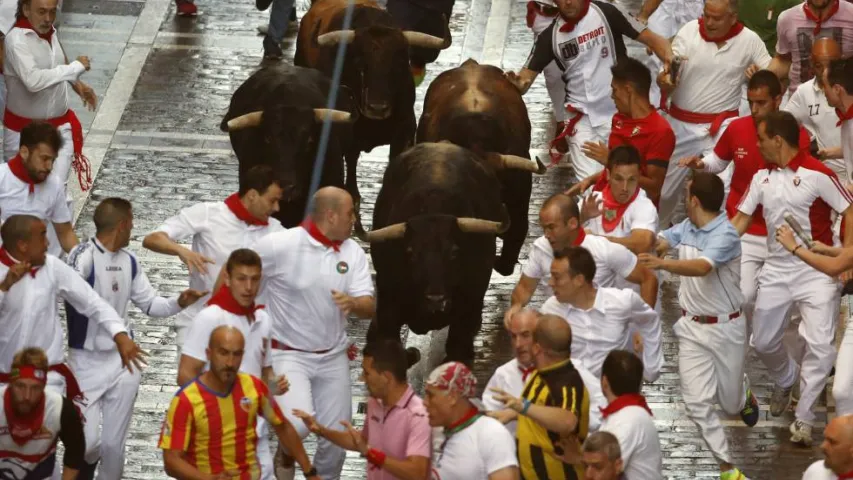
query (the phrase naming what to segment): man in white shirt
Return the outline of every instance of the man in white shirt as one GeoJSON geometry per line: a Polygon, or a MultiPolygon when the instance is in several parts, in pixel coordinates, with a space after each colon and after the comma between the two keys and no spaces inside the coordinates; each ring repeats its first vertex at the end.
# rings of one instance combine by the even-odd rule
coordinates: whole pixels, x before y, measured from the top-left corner
{"type": "MultiPolygon", "coordinates": [[[[195,290],[211,292],[221,269],[231,252],[239,248],[246,248],[269,233],[283,230],[280,222],[270,216],[278,211],[282,190],[273,169],[268,166],[257,166],[250,169],[241,179],[239,190],[224,201],[199,203],[183,209],[175,216],[168,219],[156,230],[145,237],[143,247],[161,254],[178,256],[188,268],[190,276],[189,285],[195,290]],[[192,237],[192,248],[188,249],[176,242],[192,237]]],[[[205,296],[198,302],[181,312],[176,319],[176,343],[178,347],[177,361],[179,362],[187,330],[193,319],[203,307],[210,296],[205,296]]]]}
{"type": "Polygon", "coordinates": [[[738,22],[738,2],[727,0],[706,0],[702,17],[683,26],[675,37],[672,46],[674,56],[683,58],[676,80],[672,78],[670,68],[666,67],[660,72],[657,80],[662,92],[662,105],[667,113],[665,117],[675,131],[676,145],[663,186],[659,208],[660,222],[663,229],[684,219],[684,185],[689,171],[678,167],[678,159],[697,155],[701,157],[709,153],[727,121],[738,116],[746,70],[754,65],[764,69],[770,64],[771,58],[761,37],[738,22]],[[667,96],[671,102],[666,105],[667,96]]]}
{"type": "MultiPolygon", "coordinates": [[[[293,409],[316,413],[316,420],[323,425],[337,425],[341,420],[351,421],[351,394],[347,350],[346,319],[351,315],[360,318],[372,318],[375,310],[374,290],[366,253],[350,236],[356,217],[351,195],[338,187],[323,187],[314,196],[311,214],[300,226],[263,237],[252,247],[262,259],[264,276],[260,296],[267,306],[272,322],[273,365],[276,372],[287,376],[292,387],[287,394],[275,397],[303,439],[309,434],[307,427],[292,414],[293,409]]],[[[337,478],[343,466],[345,451],[325,439],[320,439],[314,463],[321,478],[337,478]]],[[[279,454],[275,462],[279,478],[293,475],[292,460],[279,454]]]]}
{"type": "MultiPolygon", "coordinates": [[[[810,444],[812,425],[816,420],[813,407],[825,384],[835,359],[834,336],[838,316],[840,285],[835,279],[811,267],[789,253],[775,237],[768,236],[768,257],[759,277],[759,284],[753,317],[752,344],[775,383],[771,398],[770,413],[774,416],[782,415],[790,403],[793,386],[798,377],[796,363],[782,346],[782,337],[787,325],[787,312],[795,304],[803,318],[799,329],[807,345],[800,372],[801,395],[795,411],[796,420],[790,426],[791,442],[810,444]]],[[[826,244],[832,244],[832,212],[843,213],[845,224],[844,245],[853,244],[853,197],[829,168],[799,148],[800,126],[789,112],[773,112],[760,120],[758,126],[759,147],[769,166],[755,174],[732,222],[741,235],[748,227],[753,213],[761,204],[768,231],[775,231],[786,222],[786,216],[793,218],[801,227],[805,236],[826,244]]]]}
{"type": "Polygon", "coordinates": [[[573,356],[578,363],[600,378],[603,360],[611,350],[642,350],[645,369],[644,374],[646,380],[652,382],[659,376],[663,361],[661,346],[661,326],[658,314],[634,292],[628,289],[600,288],[593,283],[596,269],[595,261],[589,251],[581,247],[571,247],[556,252],[552,263],[550,284],[555,294],[539,309],[542,313],[553,314],[565,319],[571,327],[574,341],[573,356]],[[638,335],[631,335],[632,328],[638,335]]]}
{"type": "MultiPolygon", "coordinates": [[[[555,132],[559,133],[564,129],[567,118],[567,114],[564,104],[566,88],[565,82],[562,77],[562,73],[556,62],[552,61],[543,70],[546,88],[550,99],[556,124],[555,132]]],[[[527,10],[526,21],[527,25],[532,31],[534,35],[534,43],[539,35],[551,25],[559,14],[559,10],[554,0],[529,0],[527,4],[527,10]]],[[[565,151],[565,144],[560,146],[565,151]]]]}
{"type": "Polygon", "coordinates": [[[802,125],[808,130],[817,145],[818,151],[817,157],[833,170],[839,178],[846,183],[850,182],[841,149],[841,132],[837,125],[838,117],[833,107],[829,104],[826,94],[825,80],[822,72],[828,67],[831,62],[841,58],[841,50],[837,42],[832,37],[822,37],[815,40],[811,52],[811,70],[821,73],[801,84],[793,93],[783,109],[792,113],[798,121],[802,125]]]}
{"type": "Polygon", "coordinates": [[[722,210],[724,191],[722,179],[713,174],[699,171],[688,184],[687,205],[688,219],[660,234],[658,253],[663,254],[673,247],[678,247],[678,259],[664,259],[651,254],[640,254],[640,262],[651,268],[665,270],[681,277],[679,289],[679,301],[683,314],[673,328],[679,340],[678,363],[682,394],[689,417],[697,424],[706,443],[719,463],[722,480],[739,480],[740,471],[733,466],[728,444],[715,404],[719,404],[727,414],[738,414],[750,428],[757,423],[759,415],[758,404],[750,389],[744,371],[747,343],[747,323],[742,308],[744,298],[740,286],[741,242],[740,237],[722,210]]]}
{"type": "MultiPolygon", "coordinates": [[[[515,435],[517,425],[516,412],[506,408],[504,404],[495,398],[493,389],[499,389],[514,397],[520,397],[528,379],[535,369],[534,360],[532,350],[534,331],[541,315],[534,310],[526,309],[515,314],[510,320],[507,329],[510,335],[514,352],[514,359],[498,367],[484,390],[482,400],[489,415],[505,424],[510,431],[515,435]]],[[[598,429],[601,417],[599,407],[605,406],[606,402],[600,389],[598,378],[577,362],[573,362],[575,368],[579,373],[588,392],[590,401],[588,430],[592,432],[598,429]]]]}
{"type": "Polygon", "coordinates": [[[37,121],[29,124],[21,130],[21,142],[18,154],[0,168],[0,221],[4,221],[12,215],[23,214],[33,215],[49,223],[49,253],[57,257],[64,251],[68,252],[80,242],[73,230],[72,222],[72,213],[65,200],[65,188],[57,177],[50,175],[55,166],[55,158],[62,145],[62,139],[55,127],[45,122],[37,121]]]}
{"type": "MultiPolygon", "coordinates": [[[[223,284],[194,319],[188,331],[178,370],[178,385],[184,386],[200,375],[209,366],[206,351],[212,332],[223,324],[238,329],[245,339],[245,348],[239,371],[263,379],[271,388],[272,395],[280,395],[288,390],[286,377],[276,377],[272,368],[272,359],[270,348],[271,320],[261,305],[256,305],[255,301],[262,279],[261,259],[253,250],[239,249],[231,253],[223,269],[223,284]]],[[[271,480],[275,478],[266,420],[259,419],[256,427],[259,440],[257,448],[262,480],[271,480]]]]}
{"type": "MultiPolygon", "coordinates": [[[[561,193],[553,195],[546,200],[540,210],[539,221],[545,234],[532,244],[527,263],[523,266],[521,278],[511,294],[511,304],[505,316],[505,325],[513,314],[521,310],[531,299],[539,283],[543,281],[548,284],[549,273],[554,256],[554,251],[573,246],[581,246],[591,253],[596,263],[595,284],[600,287],[613,287],[623,280],[638,285],[642,299],[652,306],[656,304],[658,285],[657,279],[653,272],[637,264],[637,257],[625,247],[609,241],[603,237],[595,235],[587,235],[582,227],[583,223],[581,213],[574,199],[561,193]]],[[[549,285],[546,289],[546,295],[551,297],[552,293],[549,285]]]]}
{"type": "Polygon", "coordinates": [[[603,419],[600,431],[612,433],[619,441],[625,475],[627,479],[662,480],[662,458],[660,442],[651,411],[641,392],[644,364],[634,353],[618,350],[614,350],[608,354],[603,363],[601,375],[601,387],[609,403],[602,411],[603,419]]]}
{"type": "Polygon", "coordinates": [[[425,382],[424,406],[428,414],[431,427],[444,427],[445,439],[432,460],[432,472],[430,478],[445,480],[519,480],[520,476],[514,438],[500,422],[482,413],[472,401],[476,396],[477,379],[465,365],[459,362],[450,362],[441,365],[431,372],[425,382]]]}
{"type": "MultiPolygon", "coordinates": [[[[74,112],[69,108],[68,93],[69,84],[89,109],[94,110],[97,100],[93,89],[79,80],[79,76],[90,69],[89,57],[81,56],[69,63],[53,25],[58,9],[58,0],[20,0],[15,23],[5,37],[5,55],[3,69],[7,92],[4,116],[4,152],[7,159],[11,158],[17,150],[20,130],[33,120],[45,120],[58,128],[64,140],[64,148],[58,152],[56,167],[53,174],[66,186],[72,164],[80,176],[81,187],[84,191],[91,186],[91,174],[88,170],[88,161],[83,155],[83,138],[82,125],[74,112]]],[[[70,192],[66,192],[66,201],[71,202],[70,192]]]]}
{"type": "Polygon", "coordinates": [[[837,416],[828,424],[824,432],[824,440],[821,446],[825,459],[814,462],[803,475],[802,480],[836,480],[853,478],[853,415],[837,416]]]}
{"type": "MultiPolygon", "coordinates": [[[[68,326],[69,364],[87,398],[84,406],[86,442],[86,464],[81,474],[85,478],[91,478],[99,461],[98,478],[104,480],[121,478],[124,464],[126,437],[141,379],[141,372],[123,369],[119,355],[108,331],[98,326],[98,322],[81,313],[66,301],[66,315],[68,326]]],[[[134,254],[126,249],[129,243],[133,226],[133,215],[130,201],[118,198],[107,198],[99,204],[94,213],[96,236],[76,246],[69,254],[67,262],[121,317],[126,319],[129,302],[133,302],[146,315],[157,318],[172,316],[205,294],[188,288],[178,297],[167,299],[160,296],[152,286],[134,254]]],[[[125,326],[132,336],[132,326],[127,319],[125,326]]]]}
{"type": "MultiPolygon", "coordinates": [[[[0,277],[4,278],[0,285],[0,371],[7,371],[11,366],[14,353],[29,345],[42,348],[48,356],[51,373],[71,373],[63,363],[62,333],[57,306],[57,296],[70,303],[78,312],[94,320],[116,344],[124,367],[131,371],[144,365],[143,352],[130,338],[124,321],[108,303],[104,300],[69,266],[47,253],[46,228],[44,222],[36,217],[27,215],[16,215],[7,219],[0,229],[3,246],[0,250],[0,277]]],[[[57,375],[49,375],[48,385],[62,393],[62,382],[57,375]]]]}
{"type": "Polygon", "coordinates": [[[834,107],[837,115],[836,127],[840,126],[840,136],[842,153],[847,175],[844,180],[849,191],[853,188],[853,139],[853,91],[853,61],[848,60],[837,60],[830,62],[828,68],[824,69],[825,93],[830,106],[834,107]]]}

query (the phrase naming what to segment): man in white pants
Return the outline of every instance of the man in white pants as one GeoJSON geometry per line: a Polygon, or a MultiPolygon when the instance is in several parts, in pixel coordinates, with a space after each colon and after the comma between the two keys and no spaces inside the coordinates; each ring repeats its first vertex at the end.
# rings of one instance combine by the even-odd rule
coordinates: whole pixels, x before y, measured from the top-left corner
{"type": "MultiPolygon", "coordinates": [[[[671,49],[668,41],[647,29],[628,14],[610,2],[595,0],[556,0],[560,13],[552,24],[539,34],[528,59],[519,73],[508,72],[507,77],[522,93],[526,92],[539,73],[548,65],[556,62],[566,83],[564,108],[570,115],[565,127],[552,142],[552,147],[564,139],[568,139],[575,183],[603,169],[602,165],[584,154],[581,147],[587,142],[608,142],[611,120],[617,110],[611,96],[611,68],[619,57],[628,55],[623,37],[636,40],[652,49],[667,65],[671,57],[671,49]]],[[[552,150],[552,163],[559,160],[560,155],[552,150]]]]}
{"type": "MultiPolygon", "coordinates": [[[[190,276],[189,287],[202,291],[211,292],[223,265],[233,250],[248,247],[256,241],[269,233],[284,230],[279,221],[270,216],[278,211],[282,190],[273,170],[270,166],[257,166],[251,168],[242,179],[238,191],[221,202],[211,202],[199,203],[183,209],[175,216],[168,219],[156,230],[145,237],[143,247],[161,254],[178,256],[188,268],[190,276]],[[189,249],[177,243],[187,237],[192,237],[192,247],[189,249]]],[[[179,362],[187,330],[193,319],[204,306],[209,297],[205,296],[198,302],[181,312],[176,319],[177,362],[179,362]]]]}
{"type": "MultiPolygon", "coordinates": [[[[564,104],[566,93],[566,85],[561,72],[555,61],[548,64],[543,70],[546,87],[551,102],[556,123],[555,133],[561,132],[565,126],[567,114],[564,104]]],[[[546,29],[551,25],[559,14],[559,10],[553,0],[543,0],[539,1],[529,0],[527,4],[527,25],[532,31],[534,35],[534,40],[546,29]]],[[[565,144],[558,147],[565,150],[565,144]]]]}
{"type": "MultiPolygon", "coordinates": [[[[248,249],[238,249],[231,253],[223,269],[223,284],[194,319],[188,331],[178,370],[178,386],[187,385],[209,367],[206,350],[213,331],[220,326],[225,325],[239,329],[245,339],[245,349],[239,371],[263,379],[270,387],[272,395],[280,395],[287,391],[287,381],[285,377],[276,377],[273,371],[270,349],[271,320],[261,305],[255,305],[255,299],[262,280],[261,260],[257,253],[248,249]]],[[[258,438],[257,450],[262,479],[271,480],[275,478],[266,420],[259,419],[256,427],[258,438]]]]}
{"type": "MultiPolygon", "coordinates": [[[[493,389],[499,389],[514,397],[520,397],[528,379],[535,368],[532,350],[533,341],[533,333],[539,320],[542,316],[534,310],[522,310],[511,318],[507,329],[510,333],[514,355],[513,359],[497,368],[483,392],[482,401],[489,415],[505,424],[508,430],[515,435],[517,424],[517,412],[507,409],[504,404],[495,399],[493,389]]],[[[602,394],[599,379],[577,361],[572,361],[589,393],[589,417],[588,432],[597,431],[601,420],[600,407],[606,406],[606,400],[602,394]]]]}
{"type": "Polygon", "coordinates": [[[824,441],[820,447],[826,459],[814,462],[803,475],[802,480],[836,480],[853,478],[853,414],[835,417],[827,426],[824,433],[824,441]]]}
{"type": "Polygon", "coordinates": [[[748,385],[744,370],[747,342],[746,318],[741,309],[744,298],[740,288],[741,244],[740,237],[722,210],[724,193],[722,179],[710,173],[699,172],[688,182],[687,207],[688,219],[659,234],[658,253],[663,254],[673,247],[678,247],[678,259],[660,258],[652,254],[640,254],[640,261],[648,267],[667,271],[680,276],[679,301],[683,315],[672,328],[679,340],[678,360],[681,389],[688,415],[699,428],[706,443],[719,463],[722,480],[740,480],[744,478],[738,469],[733,466],[728,444],[715,404],[719,403],[727,414],[738,414],[750,428],[757,423],[759,414],[758,404],[748,385]]]}
{"type": "MultiPolygon", "coordinates": [[[[338,425],[341,420],[352,421],[351,397],[346,320],[351,315],[361,318],[372,318],[375,310],[374,289],[366,253],[350,236],[355,219],[355,212],[351,195],[338,187],[324,187],[314,195],[312,212],[301,226],[263,237],[252,247],[262,259],[264,276],[260,296],[268,307],[272,322],[273,365],[275,372],[286,376],[291,386],[289,391],[276,399],[303,439],[309,432],[304,423],[292,414],[293,409],[309,412],[321,425],[338,425]]],[[[322,479],[335,479],[339,477],[345,457],[345,451],[325,439],[320,439],[314,463],[322,479]]],[[[283,454],[276,457],[277,478],[293,478],[292,459],[283,454]]]]}
{"type": "MultiPolygon", "coordinates": [[[[132,372],[123,368],[120,356],[108,332],[91,319],[66,302],[66,315],[68,326],[69,364],[87,400],[82,409],[85,416],[86,452],[86,464],[80,473],[79,480],[91,479],[99,462],[98,478],[104,480],[122,478],[126,439],[141,378],[140,370],[132,372]]],[[[94,213],[96,235],[87,241],[79,244],[69,254],[67,262],[126,321],[126,325],[132,336],[132,327],[127,317],[128,303],[132,302],[146,315],[157,318],[172,316],[205,294],[188,288],[178,297],[167,299],[160,296],[152,286],[134,254],[127,250],[133,225],[133,216],[130,201],[118,198],[107,198],[99,204],[94,213]]]]}
{"type": "MultiPolygon", "coordinates": [[[[839,285],[836,280],[791,256],[777,240],[768,237],[768,258],[759,277],[759,288],[754,310],[752,344],[775,382],[771,399],[770,414],[780,416],[790,404],[792,388],[797,379],[797,364],[782,346],[782,339],[787,323],[787,314],[792,304],[796,305],[802,317],[800,332],[807,344],[800,375],[801,395],[795,411],[796,420],[790,426],[792,442],[810,444],[812,426],[815,421],[814,404],[825,385],[836,356],[833,344],[839,307],[839,285]]],[[[799,148],[800,126],[789,112],[772,112],[758,123],[759,149],[770,166],[755,174],[732,222],[740,235],[745,232],[758,205],[763,205],[763,214],[769,231],[775,231],[786,222],[785,218],[788,214],[799,223],[805,235],[825,243],[832,243],[832,211],[843,213],[846,224],[845,244],[853,244],[853,198],[830,169],[799,148]]]]}
{"type": "Polygon", "coordinates": [[[746,82],[745,71],[753,65],[764,69],[772,62],[765,45],[759,36],[738,22],[737,2],[728,0],[707,0],[702,18],[688,22],[676,35],[672,43],[673,55],[684,58],[674,83],[669,68],[664,68],[658,76],[657,81],[664,97],[669,97],[669,105],[661,102],[667,112],[665,116],[676,136],[676,145],[662,190],[659,211],[661,227],[665,228],[684,219],[684,185],[689,170],[678,167],[678,159],[697,155],[704,156],[710,152],[728,120],[737,117],[741,97],[742,85],[746,82]]]}

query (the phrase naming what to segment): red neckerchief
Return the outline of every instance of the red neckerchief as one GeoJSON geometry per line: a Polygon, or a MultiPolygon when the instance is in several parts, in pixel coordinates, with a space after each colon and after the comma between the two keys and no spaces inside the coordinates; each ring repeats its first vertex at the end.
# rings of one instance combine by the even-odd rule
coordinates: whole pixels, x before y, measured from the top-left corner
{"type": "Polygon", "coordinates": [[[580,246],[584,240],[586,235],[585,231],[582,227],[578,227],[578,235],[575,240],[572,243],[573,246],[580,246]]]}
{"type": "Polygon", "coordinates": [[[40,431],[44,421],[45,399],[43,395],[36,409],[28,415],[24,416],[20,416],[16,415],[12,407],[11,394],[11,389],[7,388],[4,394],[4,409],[8,424],[10,436],[16,444],[21,445],[25,444],[40,431]]]}
{"type": "Polygon", "coordinates": [[[238,194],[234,193],[225,199],[225,204],[238,219],[250,225],[259,226],[268,226],[268,221],[259,219],[251,214],[242,203],[238,194]]]}
{"type": "Polygon", "coordinates": [[[35,29],[31,23],[27,18],[22,16],[23,17],[18,18],[13,26],[14,27],[33,30],[39,37],[45,40],[52,45],[52,36],[55,31],[55,27],[51,26],[51,30],[46,34],[42,34],[35,29]]]}
{"type": "Polygon", "coordinates": [[[639,186],[626,204],[620,204],[613,196],[609,183],[602,192],[602,198],[603,202],[602,225],[605,232],[609,233],[615,229],[619,224],[626,210],[637,197],[640,190],[639,186]],[[613,212],[611,215],[607,212],[613,212]]]}
{"type": "Polygon", "coordinates": [[[18,154],[11,160],[8,163],[11,173],[21,180],[29,185],[29,193],[34,193],[34,188],[35,184],[42,183],[41,181],[36,182],[31,177],[23,163],[22,157],[18,154]]]}
{"type": "Polygon", "coordinates": [[[535,366],[529,367],[530,368],[525,368],[524,366],[519,363],[518,368],[522,375],[522,381],[524,382],[530,374],[536,370],[535,366]]]}
{"type": "Polygon", "coordinates": [[[848,473],[838,475],[838,480],[847,479],[853,479],[853,471],[849,471],[851,472],[846,472],[848,473]]]}
{"type": "Polygon", "coordinates": [[[732,26],[728,32],[720,38],[714,39],[710,39],[705,28],[704,22],[704,18],[700,17],[698,20],[699,28],[699,32],[702,39],[707,42],[712,42],[716,43],[723,42],[727,41],[739,34],[743,30],[744,26],[743,23],[739,22],[732,26]]]}
{"type": "Polygon", "coordinates": [[[817,23],[813,31],[814,35],[816,35],[820,33],[822,27],[822,23],[830,19],[834,14],[838,12],[840,3],[839,0],[835,0],[835,2],[829,8],[829,12],[823,20],[819,17],[809,9],[807,2],[803,2],[803,8],[806,18],[817,23]]]}
{"type": "Polygon", "coordinates": [[[560,14],[565,23],[559,29],[560,32],[572,32],[578,23],[585,17],[588,12],[590,4],[590,0],[586,0],[579,15],[573,19],[569,19],[564,16],[560,14]]]}
{"type": "Polygon", "coordinates": [[[323,245],[331,248],[336,252],[340,252],[340,247],[344,241],[333,240],[329,239],[326,235],[321,232],[311,218],[307,218],[299,225],[304,229],[305,229],[310,236],[323,245]]]}
{"type": "Polygon", "coordinates": [[[835,109],[837,115],[839,119],[836,126],[841,126],[845,121],[853,119],[853,105],[851,105],[845,113],[839,109],[835,109]]]}
{"type": "MultiPolygon", "coordinates": [[[[4,247],[0,247],[0,263],[10,268],[14,266],[17,262],[13,260],[4,247]]],[[[31,277],[35,277],[39,267],[34,267],[36,268],[31,268],[30,273],[31,277]]]]}
{"type": "Polygon", "coordinates": [[[653,415],[644,397],[640,394],[625,394],[616,398],[605,407],[600,409],[603,417],[605,419],[609,416],[628,406],[638,406],[643,408],[651,415],[653,415]]]}
{"type": "Polygon", "coordinates": [[[255,317],[255,312],[265,307],[262,305],[255,305],[254,303],[248,307],[244,307],[238,303],[227,286],[222,285],[216,293],[211,297],[207,303],[207,305],[216,305],[228,312],[238,315],[245,316],[249,319],[250,323],[254,321],[255,317]]]}

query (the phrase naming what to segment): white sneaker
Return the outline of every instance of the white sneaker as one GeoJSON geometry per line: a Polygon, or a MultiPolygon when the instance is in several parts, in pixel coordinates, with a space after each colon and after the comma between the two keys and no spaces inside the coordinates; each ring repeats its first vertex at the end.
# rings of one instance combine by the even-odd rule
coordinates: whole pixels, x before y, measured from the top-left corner
{"type": "Polygon", "coordinates": [[[812,437],[812,426],[809,424],[799,420],[796,420],[790,425],[789,430],[791,434],[790,442],[801,444],[807,446],[811,446],[813,442],[812,437]]]}

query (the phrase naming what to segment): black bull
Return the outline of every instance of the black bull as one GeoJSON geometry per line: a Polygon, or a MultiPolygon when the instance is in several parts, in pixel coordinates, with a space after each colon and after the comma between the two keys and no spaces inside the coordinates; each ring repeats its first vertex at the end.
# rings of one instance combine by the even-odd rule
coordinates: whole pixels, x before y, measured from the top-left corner
{"type": "Polygon", "coordinates": [[[399,338],[401,326],[407,324],[413,332],[420,334],[450,326],[446,349],[448,360],[473,361],[473,341],[481,326],[483,301],[495,259],[495,237],[510,225],[500,195],[500,183],[495,171],[513,168],[531,171],[545,167],[520,157],[493,154],[482,156],[448,142],[419,144],[389,161],[375,206],[372,231],[361,236],[371,244],[371,254],[377,274],[377,313],[368,333],[368,340],[379,336],[399,338]]]}
{"type": "Polygon", "coordinates": [[[326,110],[331,81],[317,70],[281,65],[261,69],[246,80],[233,94],[229,109],[219,127],[228,132],[239,163],[240,179],[253,165],[264,164],[273,167],[283,189],[283,197],[280,203],[280,210],[275,216],[286,228],[299,224],[304,218],[323,119],[329,115],[333,122],[319,186],[344,186],[343,156],[351,142],[350,112],[354,111],[347,91],[341,91],[336,106],[342,110],[326,110]]]}
{"type": "MultiPolygon", "coordinates": [[[[490,152],[495,152],[529,158],[529,149],[531,138],[531,128],[526,106],[518,90],[506,79],[502,70],[493,66],[479,64],[473,60],[467,60],[460,67],[443,72],[431,83],[426,95],[424,106],[417,133],[417,142],[434,142],[447,140],[471,150],[480,155],[490,152]]],[[[507,170],[498,173],[501,186],[501,194],[510,216],[511,228],[502,235],[503,241],[501,255],[495,264],[495,270],[502,275],[510,275],[513,271],[528,231],[528,211],[532,185],[532,175],[531,171],[507,170]]],[[[544,167],[535,173],[544,173],[544,167]]]]}

